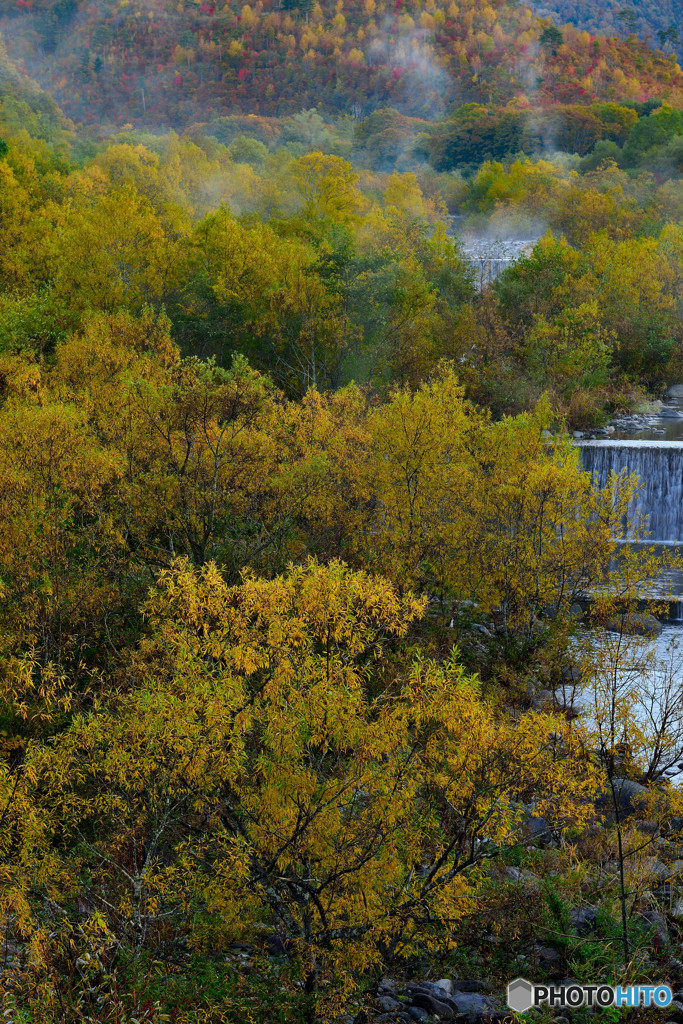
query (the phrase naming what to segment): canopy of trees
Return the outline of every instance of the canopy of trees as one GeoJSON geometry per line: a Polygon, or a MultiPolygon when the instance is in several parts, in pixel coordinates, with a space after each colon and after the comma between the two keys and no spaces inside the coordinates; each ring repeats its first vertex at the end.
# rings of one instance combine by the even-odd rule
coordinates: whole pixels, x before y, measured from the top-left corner
{"type": "Polygon", "coordinates": [[[548,20],[535,17],[528,8],[500,0],[402,0],[397,4],[379,0],[285,4],[260,0],[252,5],[141,0],[86,2],[79,0],[32,0],[12,5],[2,21],[12,56],[49,87],[70,116],[94,124],[105,122],[184,126],[196,121],[238,112],[281,116],[314,106],[338,114],[366,114],[381,106],[398,107],[403,113],[432,118],[453,102],[579,103],[669,96],[681,91],[682,79],[675,60],[635,41],[600,37],[567,26],[551,38],[548,20]]]}
{"type": "Polygon", "coordinates": [[[158,79],[124,80],[131,123],[105,134],[78,126],[0,54],[0,383],[0,994],[6,1019],[61,1024],[339,1021],[373,1002],[380,975],[409,967],[465,974],[469,956],[487,957],[506,979],[542,929],[563,941],[568,967],[590,982],[596,970],[567,908],[600,898],[600,960],[625,979],[633,950],[650,942],[637,919],[652,894],[643,881],[643,850],[673,828],[682,798],[665,773],[683,758],[683,705],[673,683],[639,698],[622,673],[623,634],[664,572],[681,569],[673,552],[623,544],[637,480],[621,477],[595,489],[566,428],[602,423],[683,374],[683,207],[680,109],[647,96],[676,87],[674,62],[616,43],[580,99],[569,71],[559,92],[554,70],[603,47],[508,7],[385,11],[365,0],[362,13],[309,6],[223,8],[34,2],[15,11],[65,64],[57,91],[73,89],[66,36],[94,41],[72,110],[97,118],[119,94],[93,83],[157,46],[158,79]],[[389,67],[367,40],[386,15],[439,47],[451,83],[470,81],[441,123],[382,104],[408,90],[401,71],[373,93],[369,117],[332,117],[389,67]],[[529,248],[491,283],[479,282],[461,236],[528,238],[529,248]],[[519,65],[479,56],[538,44],[549,73],[537,108],[518,95],[519,65]],[[618,773],[652,787],[646,837],[619,819],[618,773]],[[271,46],[271,96],[250,115],[257,89],[249,42],[271,46]],[[596,713],[581,721],[553,696],[582,676],[596,713]],[[191,123],[182,134],[133,127],[153,107],[191,123]],[[198,119],[194,105],[223,65],[237,71],[198,119]],[[293,108],[302,66],[324,110],[293,108]],[[643,82],[619,84],[615,53],[643,63],[643,82]],[[543,873],[534,898],[510,880],[523,862],[543,873]],[[549,846],[540,846],[533,822],[542,818],[549,846]],[[633,710],[647,697],[647,723],[633,710]],[[600,800],[611,792],[614,822],[600,800]],[[200,36],[173,38],[187,24],[200,36]]]}

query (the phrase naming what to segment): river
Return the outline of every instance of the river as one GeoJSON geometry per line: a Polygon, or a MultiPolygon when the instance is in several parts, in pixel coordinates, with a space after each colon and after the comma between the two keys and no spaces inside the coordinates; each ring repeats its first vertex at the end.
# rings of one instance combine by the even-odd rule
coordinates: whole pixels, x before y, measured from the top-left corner
{"type": "MultiPolygon", "coordinates": [[[[663,414],[654,413],[637,421],[622,419],[614,422],[614,433],[608,437],[577,441],[581,449],[584,466],[593,473],[597,484],[604,487],[611,472],[637,473],[641,480],[641,487],[632,504],[629,515],[632,522],[644,516],[650,544],[683,547],[683,398],[669,399],[663,414]]],[[[653,639],[629,638],[622,644],[617,635],[595,633],[585,637],[584,644],[598,644],[597,668],[593,686],[608,686],[611,677],[626,699],[633,699],[636,718],[645,730],[653,730],[658,707],[665,698],[674,709],[669,732],[672,749],[678,744],[683,758],[683,570],[668,572],[659,582],[662,594],[669,593],[668,615],[660,616],[665,623],[662,632],[653,639]]],[[[683,777],[680,766],[670,768],[666,775],[680,782],[683,777]]],[[[586,693],[586,706],[591,706],[590,694],[586,693]]]]}

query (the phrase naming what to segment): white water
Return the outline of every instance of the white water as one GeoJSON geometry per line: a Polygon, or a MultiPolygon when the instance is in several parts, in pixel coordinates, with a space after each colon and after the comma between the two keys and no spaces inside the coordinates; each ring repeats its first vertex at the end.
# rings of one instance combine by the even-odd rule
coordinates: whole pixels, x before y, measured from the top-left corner
{"type": "Polygon", "coordinates": [[[655,777],[666,778],[680,785],[683,780],[683,631],[680,626],[669,625],[655,638],[624,636],[600,630],[589,630],[577,642],[577,660],[590,649],[594,668],[582,683],[575,684],[573,689],[565,685],[565,699],[570,696],[570,704],[578,702],[584,723],[594,730],[599,720],[610,719],[611,696],[616,696],[618,706],[617,719],[621,723],[617,728],[617,739],[627,741],[643,775],[656,764],[655,777]],[[628,726],[621,717],[625,708],[629,708],[628,726]],[[663,721],[667,723],[664,735],[660,735],[663,721]]]}
{"type": "Polygon", "coordinates": [[[642,485],[629,510],[629,522],[637,523],[641,517],[652,541],[662,543],[683,542],[683,442],[646,440],[579,441],[584,467],[592,473],[598,486],[603,488],[607,483],[611,473],[624,474],[637,473],[642,485]]]}
{"type": "MultiPolygon", "coordinates": [[[[627,532],[647,530],[649,542],[661,545],[683,544],[683,420],[662,418],[629,438],[579,442],[584,467],[592,473],[597,486],[604,487],[612,474],[638,474],[640,487],[630,506],[626,526],[627,532]]],[[[677,750],[683,758],[683,702],[681,698],[683,683],[683,573],[675,571],[664,575],[655,591],[642,597],[655,597],[670,594],[669,621],[660,635],[654,638],[625,637],[618,654],[608,633],[603,635],[604,653],[594,686],[606,683],[615,670],[619,688],[637,693],[634,715],[646,734],[654,729],[654,722],[664,700],[673,708],[670,727],[667,731],[671,754],[677,750]]],[[[683,779],[680,765],[671,765],[666,773],[676,783],[683,779]]],[[[584,693],[589,719],[591,702],[590,684],[584,693]]]]}

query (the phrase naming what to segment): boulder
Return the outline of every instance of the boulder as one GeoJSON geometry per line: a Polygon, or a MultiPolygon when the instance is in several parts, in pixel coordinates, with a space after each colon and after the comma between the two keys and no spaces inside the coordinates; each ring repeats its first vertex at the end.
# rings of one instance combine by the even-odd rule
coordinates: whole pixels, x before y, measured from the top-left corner
{"type": "Polygon", "coordinates": [[[675,997],[667,1009],[667,1015],[668,1021],[672,1022],[672,1024],[683,1024],[683,1003],[675,997]]]}
{"type": "Polygon", "coordinates": [[[431,1015],[438,1015],[445,1019],[453,1019],[454,1015],[454,1009],[450,1002],[445,1002],[444,999],[449,998],[444,996],[440,998],[432,992],[426,990],[421,987],[416,991],[412,993],[412,1005],[424,1009],[431,1015]]]}
{"type": "Polygon", "coordinates": [[[456,991],[451,999],[456,1006],[458,1016],[466,1014],[467,1016],[468,1024],[477,1024],[477,1022],[492,1019],[497,1012],[496,1008],[493,1003],[489,998],[478,993],[469,993],[456,991]]]}
{"type": "Polygon", "coordinates": [[[654,947],[659,949],[665,946],[669,940],[669,934],[665,919],[659,911],[654,909],[650,909],[640,913],[640,920],[646,927],[650,933],[651,940],[654,947]]]}
{"type": "Polygon", "coordinates": [[[537,711],[550,710],[554,702],[554,696],[552,690],[541,689],[531,695],[530,702],[533,709],[537,711]]]}
{"type": "Polygon", "coordinates": [[[567,682],[558,687],[554,692],[554,707],[561,712],[569,719],[575,719],[586,713],[586,704],[576,683],[567,682]]]}
{"type": "Polygon", "coordinates": [[[676,384],[668,386],[664,394],[667,399],[683,398],[683,384],[676,384]]]}
{"type": "Polygon", "coordinates": [[[683,414],[679,411],[673,408],[664,406],[657,415],[660,417],[666,419],[679,419],[683,418],[683,414]]]}
{"type": "MultiPolygon", "coordinates": [[[[614,790],[621,820],[644,813],[648,794],[648,788],[630,779],[618,779],[613,780],[614,790]]],[[[598,797],[596,803],[598,808],[605,813],[609,821],[614,821],[615,817],[612,790],[608,789],[598,797]]]]}
{"type": "Polygon", "coordinates": [[[397,999],[392,996],[387,994],[377,996],[376,1001],[379,1008],[385,1012],[390,1012],[402,1009],[402,1004],[397,999]]]}
{"type": "Polygon", "coordinates": [[[435,982],[427,981],[422,981],[416,986],[412,987],[414,991],[424,991],[432,994],[435,998],[448,1000],[452,994],[453,982],[449,979],[441,979],[435,982]]]}
{"type": "Polygon", "coordinates": [[[553,978],[561,978],[566,970],[562,954],[552,947],[538,947],[536,953],[540,969],[553,978]]]}
{"type": "MultiPolygon", "coordinates": [[[[493,987],[491,984],[485,981],[474,979],[462,979],[453,983],[453,991],[467,993],[479,993],[492,991],[493,987]]],[[[529,872],[523,871],[522,873],[531,877],[537,881],[537,876],[529,872]]]]}
{"type": "MultiPolygon", "coordinates": [[[[568,683],[579,684],[582,680],[582,672],[580,666],[571,662],[567,662],[561,666],[560,672],[563,683],[568,683]]],[[[570,610],[570,614],[573,618],[577,617],[580,618],[583,614],[583,610],[580,605],[576,604],[571,606],[570,610]]]]}
{"type": "Polygon", "coordinates": [[[411,1018],[421,1024],[428,1021],[430,1015],[428,1011],[422,1007],[413,1005],[409,1007],[407,1011],[411,1018]]]}
{"type": "Polygon", "coordinates": [[[671,869],[656,857],[646,857],[642,863],[642,867],[645,877],[656,880],[663,881],[671,876],[671,869]]]}
{"type": "Polygon", "coordinates": [[[610,619],[606,622],[604,627],[607,631],[621,633],[626,635],[653,636],[662,632],[663,626],[656,617],[648,613],[635,612],[623,617],[617,616],[610,619]]]}
{"type": "Polygon", "coordinates": [[[550,822],[544,817],[537,815],[530,809],[527,813],[524,823],[530,842],[540,846],[548,845],[553,839],[553,828],[550,822]]]}
{"type": "MultiPolygon", "coordinates": [[[[506,878],[511,882],[518,884],[522,884],[526,889],[536,890],[540,889],[540,880],[538,876],[529,870],[507,865],[505,869],[506,878]]],[[[470,983],[466,982],[456,982],[455,986],[459,991],[477,992],[490,990],[487,986],[477,982],[470,983]],[[470,984],[474,987],[461,987],[470,984]]]]}
{"type": "Polygon", "coordinates": [[[570,914],[570,921],[571,925],[580,936],[595,929],[598,913],[598,908],[594,906],[587,906],[573,909],[570,914]]]}
{"type": "Polygon", "coordinates": [[[293,944],[290,940],[274,933],[266,938],[266,945],[268,952],[271,957],[281,957],[286,955],[288,951],[292,948],[293,944]]]}

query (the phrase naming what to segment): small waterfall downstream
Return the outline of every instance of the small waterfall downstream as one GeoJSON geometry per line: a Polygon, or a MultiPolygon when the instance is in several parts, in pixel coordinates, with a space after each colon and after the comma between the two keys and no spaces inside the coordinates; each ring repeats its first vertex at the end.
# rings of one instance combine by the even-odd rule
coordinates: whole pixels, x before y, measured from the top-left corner
{"type": "Polygon", "coordinates": [[[579,442],[584,467],[593,474],[596,484],[601,487],[605,486],[612,471],[617,472],[636,473],[641,479],[641,489],[633,502],[631,512],[634,520],[639,514],[647,516],[645,528],[650,534],[649,541],[661,543],[683,543],[683,443],[675,441],[619,440],[579,442]]]}
{"type": "MultiPolygon", "coordinates": [[[[683,544],[683,442],[661,440],[596,440],[579,442],[584,468],[593,474],[596,486],[602,487],[606,485],[612,472],[629,474],[636,473],[640,479],[641,486],[630,507],[629,520],[635,523],[641,516],[645,517],[641,529],[650,534],[646,542],[656,544],[683,544]]],[[[674,571],[661,580],[662,592],[671,594],[667,618],[669,622],[683,624],[683,574],[674,571]]]]}
{"type": "MultiPolygon", "coordinates": [[[[592,474],[596,486],[606,486],[611,474],[636,474],[640,481],[640,487],[631,504],[625,525],[626,535],[632,537],[636,522],[640,520],[639,529],[647,533],[646,543],[654,546],[683,544],[683,415],[675,418],[664,415],[657,423],[637,424],[638,432],[661,435],[667,432],[670,436],[661,438],[645,437],[578,441],[584,468],[592,474]]],[[[636,704],[636,716],[646,731],[651,727],[653,708],[655,716],[659,715],[657,702],[670,692],[678,693],[683,683],[683,571],[672,567],[650,582],[640,595],[642,604],[654,599],[662,602],[656,613],[663,627],[657,635],[648,639],[633,637],[620,638],[618,653],[611,655],[609,641],[605,646],[603,659],[598,661],[598,670],[611,685],[614,672],[619,680],[625,679],[643,697],[636,704]]],[[[683,765],[677,764],[666,773],[679,783],[683,782],[683,765]]]]}

